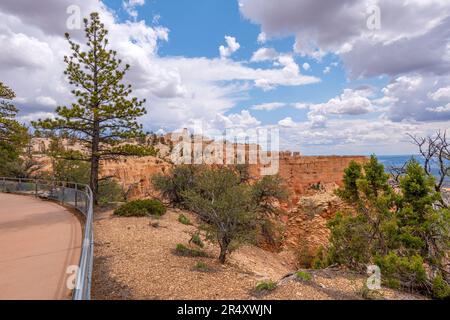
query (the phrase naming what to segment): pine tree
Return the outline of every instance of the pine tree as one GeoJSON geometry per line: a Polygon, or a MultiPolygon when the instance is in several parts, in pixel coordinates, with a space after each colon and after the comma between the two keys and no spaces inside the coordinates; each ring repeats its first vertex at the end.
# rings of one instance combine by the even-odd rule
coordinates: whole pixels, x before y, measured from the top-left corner
{"type": "Polygon", "coordinates": [[[348,201],[352,202],[356,202],[359,198],[358,193],[357,182],[362,176],[362,166],[354,161],[350,161],[349,165],[344,171],[344,177],[343,181],[344,183],[344,187],[338,190],[338,194],[343,198],[348,201]]]}
{"type": "Polygon", "coordinates": [[[11,89],[0,82],[0,175],[6,175],[15,174],[19,168],[20,156],[29,139],[27,129],[23,126],[15,119],[19,110],[10,102],[15,98],[15,93],[11,89]]]}
{"type": "Polygon", "coordinates": [[[41,119],[33,124],[37,129],[68,134],[82,143],[86,149],[83,154],[71,152],[64,153],[61,157],[71,160],[81,160],[90,162],[90,185],[94,194],[94,201],[97,202],[100,161],[127,155],[143,156],[155,153],[152,148],[136,145],[132,140],[143,136],[142,127],[136,119],[146,113],[144,106],[145,101],[130,96],[132,92],[131,85],[123,85],[123,79],[130,66],[126,64],[123,68],[121,60],[116,57],[117,51],[108,50],[108,32],[100,21],[98,13],[92,13],[89,20],[84,18],[86,42],[85,48],[71,40],[69,33],[66,36],[73,54],[64,58],[67,66],[65,73],[68,77],[70,84],[76,86],[72,93],[76,98],[76,102],[72,103],[71,107],[61,106],[56,109],[57,119],[41,119]]]}
{"type": "Polygon", "coordinates": [[[368,181],[369,192],[376,197],[380,190],[386,190],[388,186],[388,180],[389,176],[385,172],[383,164],[379,163],[377,157],[373,154],[368,162],[364,164],[365,179],[368,181]]]}

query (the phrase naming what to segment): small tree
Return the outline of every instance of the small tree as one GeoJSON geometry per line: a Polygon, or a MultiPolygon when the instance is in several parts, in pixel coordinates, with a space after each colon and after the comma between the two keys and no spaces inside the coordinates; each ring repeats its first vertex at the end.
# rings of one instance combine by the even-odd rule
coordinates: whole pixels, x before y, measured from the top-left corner
{"type": "Polygon", "coordinates": [[[207,222],[204,227],[207,233],[207,239],[217,241],[220,247],[219,262],[225,263],[227,254],[238,246],[240,243],[252,240],[254,237],[254,232],[258,219],[256,213],[256,208],[252,204],[252,196],[251,187],[244,184],[240,184],[240,177],[231,170],[224,168],[204,170],[196,177],[196,182],[193,188],[183,191],[182,195],[186,203],[192,210],[196,212],[207,222]]]}
{"type": "Polygon", "coordinates": [[[361,178],[362,173],[362,169],[361,165],[354,161],[351,161],[348,167],[344,171],[344,180],[343,178],[344,185],[343,189],[338,190],[338,194],[345,199],[353,202],[357,201],[358,197],[357,180],[361,178]]]}
{"type": "Polygon", "coordinates": [[[36,129],[65,133],[81,142],[85,148],[85,152],[76,154],[71,151],[60,156],[69,160],[78,160],[90,162],[90,185],[94,194],[94,200],[97,204],[99,181],[99,165],[101,160],[113,159],[125,155],[147,155],[154,154],[153,149],[143,147],[130,143],[130,140],[142,136],[142,127],[135,119],[145,114],[144,101],[130,96],[132,92],[131,85],[126,85],[122,83],[129,66],[121,67],[121,60],[116,57],[116,51],[107,49],[108,43],[107,36],[108,32],[100,21],[98,13],[92,13],[89,20],[84,18],[86,42],[86,52],[66,34],[73,56],[63,58],[67,65],[65,73],[71,83],[75,88],[71,93],[78,99],[69,107],[64,106],[56,108],[57,118],[41,120],[33,123],[36,129]]]}
{"type": "MultiPolygon", "coordinates": [[[[433,167],[437,167],[437,178],[434,186],[436,191],[440,192],[445,183],[446,179],[450,179],[450,143],[447,139],[447,132],[439,130],[433,135],[425,137],[420,137],[409,135],[413,142],[418,148],[419,152],[423,159],[424,163],[423,168],[427,176],[434,177],[433,167]]],[[[446,206],[446,204],[441,201],[442,206],[446,206]]]]}
{"type": "Polygon", "coordinates": [[[198,168],[192,165],[179,165],[171,168],[169,173],[165,175],[161,174],[157,174],[151,177],[151,181],[155,188],[161,192],[163,197],[167,198],[171,203],[177,206],[184,206],[184,199],[182,193],[183,192],[193,187],[195,182],[195,177],[199,170],[198,168]]]}
{"type": "Polygon", "coordinates": [[[15,98],[15,93],[11,89],[0,82],[0,175],[4,175],[15,174],[20,168],[20,156],[29,140],[28,130],[15,119],[19,110],[10,102],[15,98]]]}
{"type": "MultiPolygon", "coordinates": [[[[367,263],[375,263],[381,268],[384,283],[392,287],[417,291],[440,298],[450,297],[450,275],[448,255],[450,248],[450,211],[435,205],[440,201],[440,193],[435,190],[434,181],[414,159],[405,166],[405,172],[399,177],[400,189],[395,193],[388,184],[388,179],[383,169],[374,156],[364,167],[364,171],[356,182],[356,194],[353,183],[347,185],[340,193],[348,203],[353,206],[355,214],[338,215],[328,223],[331,230],[330,244],[326,260],[330,263],[338,263],[363,271],[367,263]],[[344,197],[352,193],[355,197],[344,197]],[[351,190],[345,190],[348,185],[351,190]],[[427,273],[427,269],[434,272],[427,273]]],[[[353,181],[353,170],[347,170],[345,175],[352,174],[346,181],[353,181]]]]}
{"type": "Polygon", "coordinates": [[[252,192],[253,200],[256,206],[260,212],[265,213],[271,213],[275,211],[273,204],[273,200],[283,201],[287,201],[289,196],[289,192],[287,187],[281,177],[277,175],[271,176],[265,176],[260,180],[255,183],[252,187],[252,192]]]}

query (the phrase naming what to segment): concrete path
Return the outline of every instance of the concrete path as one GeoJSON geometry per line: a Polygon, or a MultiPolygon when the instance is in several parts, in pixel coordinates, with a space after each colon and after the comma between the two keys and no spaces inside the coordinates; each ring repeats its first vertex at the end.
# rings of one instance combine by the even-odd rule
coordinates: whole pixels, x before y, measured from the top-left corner
{"type": "Polygon", "coordinates": [[[71,265],[78,265],[81,249],[82,237],[81,224],[75,215],[64,208],[53,202],[45,201],[29,196],[15,195],[0,193],[0,299],[71,299],[71,293],[66,284],[71,274],[66,273],[67,267],[71,265]]]}

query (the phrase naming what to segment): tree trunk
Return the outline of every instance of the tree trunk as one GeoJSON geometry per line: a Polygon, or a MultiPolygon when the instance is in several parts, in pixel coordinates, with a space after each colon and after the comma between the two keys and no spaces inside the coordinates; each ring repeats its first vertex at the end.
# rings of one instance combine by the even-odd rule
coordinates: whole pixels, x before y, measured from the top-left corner
{"type": "Polygon", "coordinates": [[[223,238],[219,240],[220,249],[219,262],[222,264],[224,264],[226,260],[226,256],[228,249],[230,241],[225,237],[221,237],[223,238]]]}
{"type": "Polygon", "coordinates": [[[93,201],[94,205],[98,205],[98,191],[99,169],[99,163],[100,159],[99,154],[99,122],[94,120],[94,126],[92,143],[91,158],[91,165],[90,182],[90,186],[92,190],[93,194],[93,201]]]}
{"type": "Polygon", "coordinates": [[[219,261],[222,264],[224,264],[226,260],[226,249],[221,246],[220,250],[219,261]]]}

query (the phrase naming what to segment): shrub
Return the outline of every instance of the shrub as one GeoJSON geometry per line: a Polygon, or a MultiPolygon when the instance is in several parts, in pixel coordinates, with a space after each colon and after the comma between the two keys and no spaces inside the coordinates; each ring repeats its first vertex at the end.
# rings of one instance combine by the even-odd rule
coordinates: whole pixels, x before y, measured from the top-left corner
{"type": "Polygon", "coordinates": [[[211,270],[209,266],[205,263],[200,261],[199,262],[198,261],[194,267],[195,270],[203,272],[207,272],[211,270]]]}
{"type": "Polygon", "coordinates": [[[450,211],[439,206],[441,195],[434,186],[433,178],[428,176],[419,163],[413,159],[405,166],[404,172],[399,178],[399,192],[395,192],[390,186],[382,165],[373,156],[364,166],[364,172],[354,163],[345,171],[344,188],[337,193],[354,208],[345,215],[339,213],[328,225],[331,231],[330,244],[327,255],[327,262],[341,264],[363,272],[367,264],[377,264],[381,270],[384,284],[390,287],[410,290],[439,298],[446,297],[450,279],[441,275],[432,277],[425,270],[445,270],[447,262],[446,257],[449,251],[450,237],[450,211]]]}
{"type": "Polygon", "coordinates": [[[272,204],[275,199],[280,201],[284,201],[288,199],[289,194],[288,189],[284,183],[284,181],[278,175],[272,176],[267,175],[253,185],[251,191],[252,195],[252,199],[256,207],[257,211],[264,212],[275,212],[276,210],[272,204]]]}
{"type": "Polygon", "coordinates": [[[271,291],[275,290],[277,287],[277,283],[270,280],[268,281],[262,281],[257,284],[255,288],[255,290],[256,292],[271,291]]]}
{"type": "Polygon", "coordinates": [[[190,165],[180,165],[172,168],[168,174],[169,175],[163,175],[159,174],[155,175],[150,179],[155,188],[161,192],[163,196],[169,200],[173,204],[184,208],[184,198],[182,192],[186,191],[194,186],[195,177],[198,171],[197,167],[190,165]]]}
{"type": "Polygon", "coordinates": [[[439,299],[449,299],[450,297],[450,287],[448,283],[444,280],[441,274],[437,274],[433,280],[432,286],[433,294],[434,298],[439,299]]]}
{"type": "Polygon", "coordinates": [[[204,244],[200,237],[199,233],[194,233],[191,238],[189,242],[191,243],[191,242],[200,247],[201,248],[205,247],[204,246],[204,244]]]}
{"type": "Polygon", "coordinates": [[[192,224],[189,219],[189,218],[182,214],[180,214],[178,218],[178,221],[183,224],[186,225],[190,225],[192,224]]]}
{"type": "Polygon", "coordinates": [[[100,205],[105,205],[109,203],[123,201],[125,198],[124,193],[122,188],[116,180],[112,179],[106,179],[104,180],[100,180],[99,183],[98,201],[100,205]]]}
{"type": "Polygon", "coordinates": [[[318,249],[311,262],[311,268],[316,269],[322,269],[328,267],[330,264],[327,252],[323,246],[319,246],[321,247],[318,249]]]}
{"type": "Polygon", "coordinates": [[[367,222],[367,218],[363,215],[359,215],[354,217],[338,213],[335,217],[328,222],[328,226],[331,230],[331,234],[330,241],[331,245],[328,253],[330,262],[331,264],[335,263],[348,266],[349,267],[360,271],[365,270],[366,264],[370,262],[371,258],[370,245],[370,241],[371,231],[370,226],[367,222]]]}
{"type": "Polygon", "coordinates": [[[137,200],[126,203],[121,206],[114,211],[115,215],[126,217],[143,217],[151,215],[159,217],[165,214],[166,210],[165,206],[157,199],[148,199],[144,200],[137,200]]]}
{"type": "Polygon", "coordinates": [[[305,271],[299,271],[295,274],[298,280],[299,279],[305,281],[311,281],[312,277],[311,274],[305,271]]]}
{"type": "Polygon", "coordinates": [[[284,237],[284,227],[281,223],[275,222],[269,218],[261,217],[261,221],[260,232],[262,237],[260,242],[263,244],[268,244],[273,248],[278,251],[281,249],[283,243],[284,237]]]}
{"type": "Polygon", "coordinates": [[[302,246],[296,253],[296,255],[298,267],[305,268],[311,268],[312,266],[312,262],[314,258],[314,256],[311,252],[310,249],[304,246],[302,246]]]}
{"type": "Polygon", "coordinates": [[[362,289],[357,290],[357,294],[359,294],[363,299],[368,300],[375,300],[382,299],[382,295],[379,291],[370,289],[368,288],[366,283],[365,282],[361,288],[362,289]]]}
{"type": "Polygon", "coordinates": [[[396,289],[402,288],[410,290],[413,289],[419,289],[424,288],[427,277],[426,276],[426,272],[423,265],[423,259],[421,256],[417,255],[402,257],[399,256],[393,252],[391,252],[384,256],[378,256],[375,258],[375,262],[380,268],[383,276],[383,280],[387,285],[396,289]]]}
{"type": "Polygon", "coordinates": [[[208,256],[206,252],[197,249],[191,248],[190,248],[182,244],[177,244],[176,248],[175,249],[175,253],[178,255],[188,257],[206,257],[208,256]]]}

